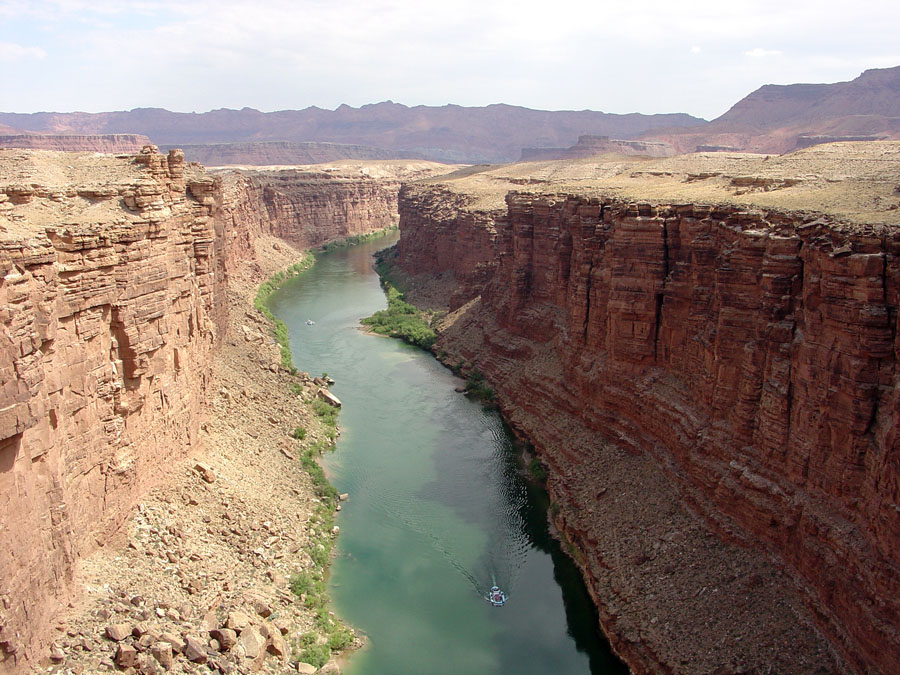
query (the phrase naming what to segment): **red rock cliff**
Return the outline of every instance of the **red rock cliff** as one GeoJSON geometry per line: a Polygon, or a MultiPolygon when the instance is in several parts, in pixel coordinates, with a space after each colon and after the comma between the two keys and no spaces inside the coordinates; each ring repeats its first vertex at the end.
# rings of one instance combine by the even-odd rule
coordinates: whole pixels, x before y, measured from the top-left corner
{"type": "Polygon", "coordinates": [[[396,219],[397,183],[306,176],[301,180],[230,174],[223,180],[185,162],[180,150],[163,156],[149,148],[136,157],[17,150],[0,151],[0,534],[0,672],[17,670],[45,654],[51,618],[71,594],[75,562],[113,532],[168,466],[197,446],[215,349],[225,329],[225,283],[232,267],[253,261],[255,239],[272,233],[302,247],[384,227],[396,219]]]}
{"type": "Polygon", "coordinates": [[[424,188],[407,185],[401,188],[399,204],[400,217],[404,225],[403,235],[397,246],[398,264],[407,274],[418,275],[437,272],[451,274],[457,288],[450,299],[450,308],[455,310],[479,294],[496,269],[496,232],[494,221],[500,213],[471,212],[466,209],[471,200],[465,196],[440,187],[424,188]]]}
{"type": "Polygon", "coordinates": [[[363,176],[352,178],[331,175],[327,172],[312,172],[298,169],[266,172],[230,172],[225,175],[226,194],[225,208],[230,227],[246,236],[256,233],[270,234],[301,248],[315,247],[331,240],[365,233],[397,224],[397,196],[400,185],[398,181],[373,179],[363,176]]]}
{"type": "Polygon", "coordinates": [[[182,154],[173,151],[168,157],[148,152],[136,157],[139,169],[126,160],[105,159],[105,168],[121,169],[127,182],[60,192],[38,184],[0,187],[0,201],[10,230],[52,205],[68,199],[96,205],[96,215],[70,224],[65,217],[19,236],[5,236],[0,257],[0,312],[3,316],[0,353],[2,384],[0,415],[0,510],[5,545],[0,550],[0,664],[22,660],[39,643],[49,617],[69,592],[74,561],[115,528],[164,463],[187,452],[196,442],[208,377],[207,365],[223,313],[217,301],[221,279],[216,267],[215,182],[195,172],[186,177],[182,154]]]}
{"type": "MultiPolygon", "coordinates": [[[[679,489],[680,499],[703,514],[722,535],[765,550],[797,578],[818,623],[856,669],[881,672],[900,672],[900,454],[896,323],[900,294],[900,235],[884,227],[848,227],[796,214],[698,206],[654,206],[576,197],[536,197],[510,194],[507,214],[494,220],[496,272],[473,303],[441,337],[436,348],[452,359],[467,359],[488,375],[512,424],[532,439],[551,469],[550,491],[561,507],[557,523],[584,553],[580,561],[617,650],[642,668],[672,667],[666,636],[655,642],[636,625],[631,635],[622,605],[628,603],[624,568],[640,565],[604,548],[597,528],[611,493],[635,478],[621,468],[648,456],[679,489]]],[[[417,243],[424,228],[441,229],[447,214],[430,217],[430,202],[420,195],[401,202],[401,261],[410,271],[439,270],[485,254],[484,249],[453,250],[450,233],[443,254],[417,243]]],[[[487,235],[458,231],[458,245],[487,235]]],[[[660,574],[674,584],[678,571],[668,567],[660,574]]],[[[734,609],[752,595],[742,586],[734,609]]],[[[631,591],[647,596],[646,584],[631,591]]]]}

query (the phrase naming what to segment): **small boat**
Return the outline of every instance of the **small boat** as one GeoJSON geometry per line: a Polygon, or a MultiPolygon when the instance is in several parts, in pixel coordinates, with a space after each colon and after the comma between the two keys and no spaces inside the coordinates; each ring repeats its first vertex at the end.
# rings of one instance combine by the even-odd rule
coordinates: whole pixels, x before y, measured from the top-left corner
{"type": "Polygon", "coordinates": [[[494,606],[503,606],[507,600],[506,596],[497,585],[491,587],[489,594],[485,598],[494,606]]]}
{"type": "Polygon", "coordinates": [[[306,325],[310,326],[315,325],[315,322],[312,320],[307,318],[306,325]]]}

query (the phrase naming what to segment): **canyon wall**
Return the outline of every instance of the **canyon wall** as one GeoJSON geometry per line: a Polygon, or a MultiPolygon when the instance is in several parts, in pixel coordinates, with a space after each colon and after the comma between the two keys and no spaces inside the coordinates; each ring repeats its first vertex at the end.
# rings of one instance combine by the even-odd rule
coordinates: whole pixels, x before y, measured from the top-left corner
{"type": "MultiPolygon", "coordinates": [[[[115,217],[74,224],[65,219],[22,236],[4,237],[0,253],[2,326],[0,420],[0,508],[4,545],[0,550],[3,595],[0,599],[0,666],[31,657],[50,618],[71,589],[74,559],[95,547],[117,526],[163,464],[183,455],[196,443],[209,373],[207,366],[223,316],[219,289],[223,280],[215,249],[223,242],[217,234],[215,181],[195,172],[186,176],[182,154],[173,152],[166,156],[148,152],[137,157],[146,169],[135,183],[73,193],[69,199],[123,204],[106,211],[115,217]]],[[[0,201],[12,227],[20,209],[33,211],[67,198],[39,184],[0,187],[0,201]]]]}
{"type": "Polygon", "coordinates": [[[142,495],[172,466],[196,447],[210,388],[211,363],[227,322],[227,278],[238,265],[253,265],[255,238],[270,233],[302,247],[384,227],[396,219],[397,182],[318,178],[325,186],[316,191],[314,178],[273,180],[241,174],[214,176],[186,163],[180,150],[161,155],[149,147],[136,157],[0,150],[0,426],[0,672],[12,672],[45,656],[53,615],[74,593],[75,562],[112,536],[142,495]]]}
{"type": "MultiPolygon", "coordinates": [[[[621,486],[642,479],[621,469],[649,457],[688,506],[703,515],[724,538],[765,551],[796,579],[817,622],[853,668],[873,672],[900,672],[900,559],[900,459],[897,430],[897,313],[900,302],[900,235],[886,227],[840,225],[816,216],[727,207],[633,204],[586,197],[509,194],[507,213],[496,214],[489,226],[433,208],[442,195],[421,187],[401,199],[401,265],[414,272],[466,274],[466,260],[496,267],[479,298],[462,309],[435,347],[445,360],[472,364],[487,375],[511,424],[531,439],[550,470],[549,489],[558,506],[556,523],[581,552],[579,559],[615,648],[631,663],[650,670],[672,669],[667,638],[657,641],[626,628],[624,580],[629,567],[647,566],[678,532],[670,532],[645,555],[623,561],[617,543],[603,549],[603,512],[615,508],[617,491],[632,495],[631,513],[657,498],[650,479],[630,493],[621,486]],[[461,229],[468,223],[481,232],[456,231],[455,245],[447,223],[461,229]]],[[[758,579],[737,589],[729,614],[751,599],[758,579]]],[[[677,564],[658,572],[670,587],[677,586],[677,564]]],[[[702,594],[700,589],[673,602],[690,605],[702,594]]],[[[648,594],[646,577],[631,596],[648,594]]],[[[655,520],[675,518],[664,505],[655,520]]]]}
{"type": "Polygon", "coordinates": [[[610,139],[608,136],[581,135],[575,145],[565,148],[522,148],[520,161],[525,162],[585,158],[604,154],[629,155],[639,155],[651,157],[666,157],[675,155],[674,148],[665,142],[610,139]]]}
{"type": "Polygon", "coordinates": [[[417,186],[404,185],[400,192],[400,216],[404,225],[402,237],[397,246],[397,263],[406,273],[414,276],[438,272],[451,274],[455,289],[449,300],[450,309],[455,310],[481,293],[482,288],[493,275],[497,265],[496,252],[497,233],[494,227],[496,213],[468,211],[471,198],[437,186],[424,189],[417,186]]]}
{"type": "Polygon", "coordinates": [[[299,248],[312,248],[331,240],[365,233],[397,224],[397,200],[400,181],[369,178],[363,175],[353,178],[332,175],[327,172],[311,172],[297,169],[267,172],[229,172],[224,174],[225,212],[233,236],[251,237],[260,233],[272,235],[299,248]]]}
{"type": "Polygon", "coordinates": [[[80,135],[50,134],[12,134],[8,135],[0,134],[0,148],[38,149],[43,150],[74,152],[133,153],[139,152],[142,148],[150,144],[150,140],[146,136],[138,134],[84,134],[80,135]]]}

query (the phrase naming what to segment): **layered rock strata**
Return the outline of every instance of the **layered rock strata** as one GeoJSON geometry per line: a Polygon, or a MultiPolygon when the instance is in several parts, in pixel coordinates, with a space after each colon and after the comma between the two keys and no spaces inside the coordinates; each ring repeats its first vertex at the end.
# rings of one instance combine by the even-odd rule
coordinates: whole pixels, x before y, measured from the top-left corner
{"type": "Polygon", "coordinates": [[[134,153],[151,143],[147,136],[136,134],[10,134],[6,135],[0,134],[0,148],[9,148],[32,149],[72,152],[134,153]]]}
{"type": "Polygon", "coordinates": [[[664,142],[611,139],[607,136],[581,135],[575,145],[565,148],[523,148],[520,161],[524,162],[584,158],[603,154],[636,155],[651,157],[667,157],[675,154],[674,148],[664,142]]]}
{"type": "Polygon", "coordinates": [[[362,234],[397,224],[397,197],[400,185],[398,181],[373,179],[362,176],[351,178],[300,169],[290,169],[281,171],[261,172],[230,172],[223,174],[225,185],[225,214],[233,237],[251,238],[260,233],[273,235],[299,248],[312,248],[333,239],[362,234]]]}
{"type": "MultiPolygon", "coordinates": [[[[816,620],[851,666],[860,670],[895,673],[900,667],[898,582],[900,539],[900,466],[898,456],[896,379],[899,234],[886,226],[845,226],[814,215],[724,206],[641,204],[586,197],[509,194],[506,209],[478,234],[457,232],[457,242],[480,241],[482,249],[452,253],[451,236],[431,238],[451,221],[459,228],[468,220],[439,211],[432,218],[430,198],[418,193],[401,201],[401,262],[414,271],[442,272],[470,256],[497,261],[495,271],[479,297],[459,312],[436,344],[442,358],[480,368],[490,380],[511,423],[534,442],[549,470],[558,526],[581,552],[579,559],[616,649],[638,668],[684,670],[683,657],[699,668],[724,664],[731,653],[753,669],[774,663],[793,671],[838,667],[819,646],[782,645],[766,658],[764,644],[776,647],[781,629],[767,601],[766,567],[742,566],[740,553],[709,553],[692,558],[684,547],[684,505],[701,513],[724,538],[765,552],[796,579],[816,620]],[[724,605],[703,605],[718,571],[732,569],[715,583],[724,605]],[[672,645],[680,634],[698,645],[687,657],[672,645]],[[678,612],[695,630],[676,627],[678,612]],[[683,569],[684,555],[701,569],[683,569]],[[709,660],[707,650],[717,650],[723,661],[709,660]],[[483,248],[489,231],[493,247],[489,255],[483,248]],[[668,602],[653,610],[656,593],[668,602]],[[758,623],[772,623],[768,636],[758,623]]],[[[802,610],[790,606],[796,625],[803,627],[802,610]]]]}
{"type": "Polygon", "coordinates": [[[405,273],[415,276],[438,273],[449,277],[454,289],[449,299],[449,309],[455,310],[478,295],[493,275],[497,265],[496,252],[496,230],[493,225],[496,213],[468,210],[471,198],[441,187],[425,188],[406,185],[401,190],[399,213],[404,226],[403,236],[397,246],[397,264],[405,273]]]}
{"type": "Polygon", "coordinates": [[[313,164],[332,162],[343,159],[386,160],[408,158],[419,158],[417,154],[387,150],[380,148],[362,145],[320,142],[308,142],[296,143],[285,141],[268,141],[264,142],[224,143],[189,145],[180,145],[188,160],[195,161],[207,166],[240,165],[259,166],[313,164]]]}
{"type": "Polygon", "coordinates": [[[149,151],[120,164],[143,166],[133,182],[98,188],[52,190],[39,184],[0,186],[0,199],[7,230],[22,227],[57,200],[69,199],[85,210],[80,220],[71,212],[54,223],[4,240],[0,252],[2,325],[0,431],[0,510],[4,541],[0,554],[3,596],[0,600],[0,661],[26,659],[50,617],[70,590],[74,559],[95,547],[121,520],[163,464],[186,453],[196,443],[206,392],[210,354],[224,316],[217,301],[222,280],[217,257],[215,181],[196,172],[186,173],[182,154],[172,151],[167,157],[149,151]]]}
{"type": "Polygon", "coordinates": [[[245,174],[210,175],[174,150],[162,156],[150,146],[135,157],[19,150],[0,151],[0,464],[0,528],[5,543],[0,549],[0,672],[14,671],[47,655],[50,621],[73,594],[74,563],[116,533],[139,498],[160,481],[168,469],[199,447],[214,358],[227,326],[227,280],[239,267],[258,282],[269,265],[255,265],[261,238],[283,258],[292,255],[292,247],[272,242],[271,233],[304,247],[381,228],[395,220],[398,183],[360,176],[356,181],[323,175],[277,180],[245,174]]]}

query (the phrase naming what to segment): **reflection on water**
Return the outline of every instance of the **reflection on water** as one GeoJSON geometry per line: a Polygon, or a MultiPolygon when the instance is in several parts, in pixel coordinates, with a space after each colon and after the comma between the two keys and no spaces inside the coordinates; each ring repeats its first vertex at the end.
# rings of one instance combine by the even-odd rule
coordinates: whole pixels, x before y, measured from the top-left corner
{"type": "Polygon", "coordinates": [[[358,330],[358,319],[386,306],[371,264],[371,252],[392,242],[383,240],[324,254],[309,273],[283,287],[272,299],[272,310],[289,325],[296,365],[303,370],[328,373],[338,381],[332,389],[344,404],[340,419],[342,432],[336,453],[326,458],[326,467],[337,489],[351,494],[338,519],[341,531],[329,587],[339,615],[369,636],[370,645],[349,661],[348,673],[625,673],[596,633],[597,617],[574,566],[547,532],[547,495],[523,482],[511,439],[498,416],[454,392],[459,382],[429,355],[396,341],[367,335],[358,330]],[[492,607],[483,597],[494,580],[507,592],[510,601],[502,608],[492,607]],[[304,325],[307,316],[317,321],[315,326],[304,325]]]}

